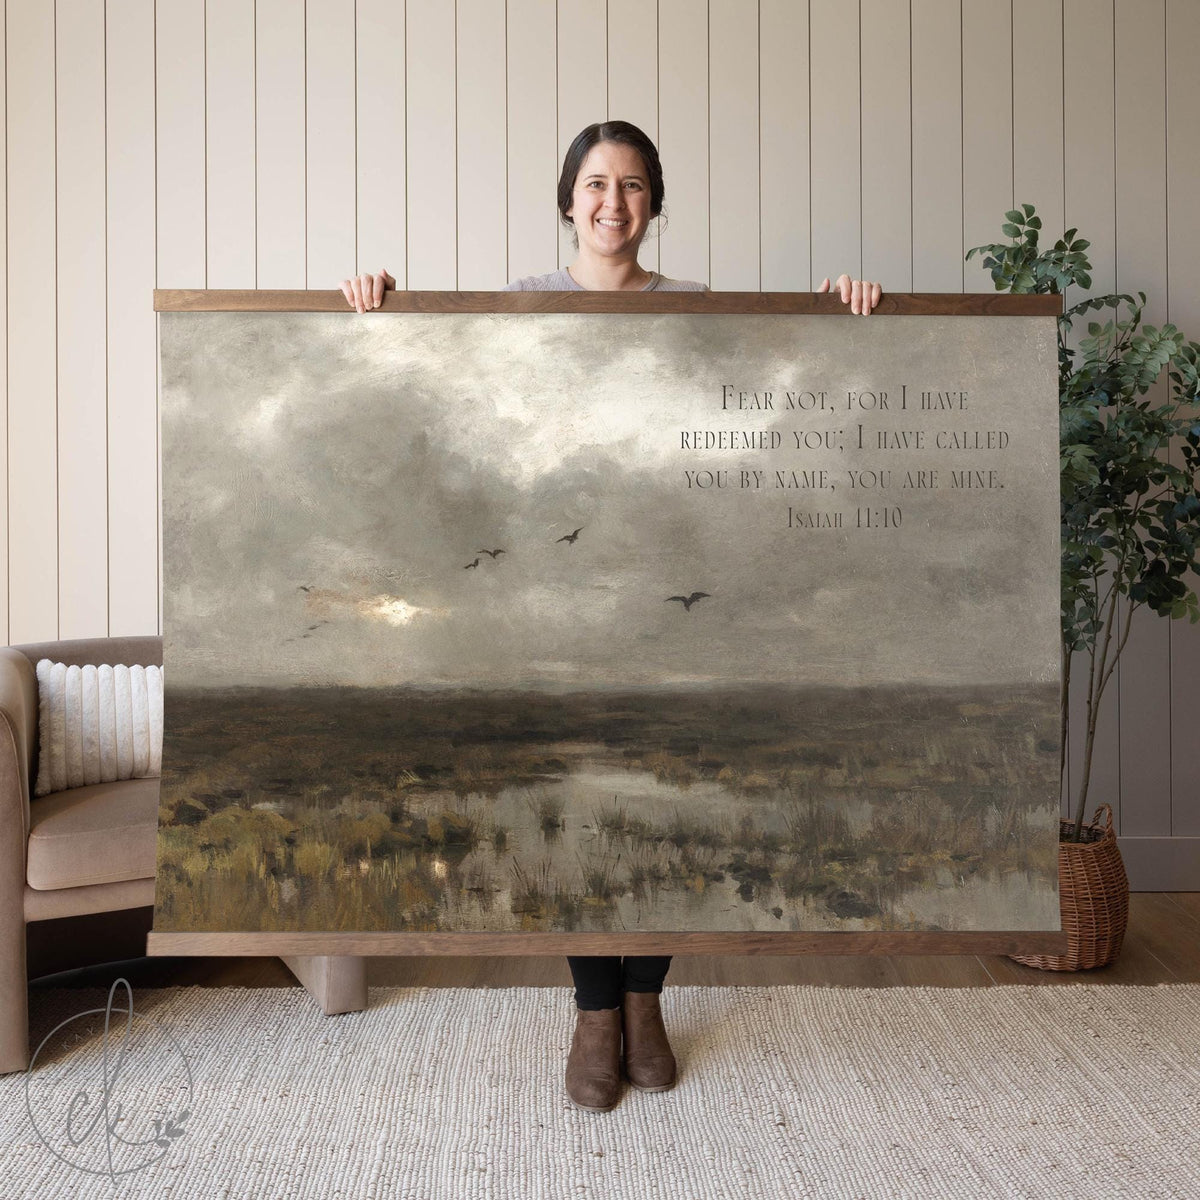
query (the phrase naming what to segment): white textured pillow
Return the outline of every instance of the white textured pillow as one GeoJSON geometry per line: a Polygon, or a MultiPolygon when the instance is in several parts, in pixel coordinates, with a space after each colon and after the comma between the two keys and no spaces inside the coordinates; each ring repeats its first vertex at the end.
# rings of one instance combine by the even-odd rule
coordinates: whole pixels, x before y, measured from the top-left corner
{"type": "Polygon", "coordinates": [[[40,755],[35,790],[36,796],[102,782],[157,776],[161,773],[163,722],[162,668],[155,666],[70,666],[45,659],[38,662],[40,755]]]}

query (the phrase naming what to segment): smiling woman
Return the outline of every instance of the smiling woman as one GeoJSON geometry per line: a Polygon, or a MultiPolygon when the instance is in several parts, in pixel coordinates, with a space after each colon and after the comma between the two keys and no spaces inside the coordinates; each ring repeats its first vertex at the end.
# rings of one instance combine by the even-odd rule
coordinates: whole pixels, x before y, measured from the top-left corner
{"type": "Polygon", "coordinates": [[[543,276],[525,276],[505,290],[620,290],[707,291],[702,283],[672,280],[641,267],[636,257],[652,220],[662,216],[665,188],[660,160],[654,144],[637,126],[619,120],[590,125],[576,136],[566,154],[558,183],[557,200],[561,222],[572,230],[579,254],[572,266],[543,276]]]}
{"type": "Polygon", "coordinates": [[[559,206],[564,219],[575,229],[575,242],[581,253],[576,265],[576,281],[586,288],[604,287],[620,291],[631,282],[644,287],[652,274],[639,268],[635,257],[651,220],[661,215],[663,193],[662,172],[652,146],[643,147],[624,141],[600,139],[600,126],[591,126],[575,139],[563,168],[559,186],[559,206]],[[606,278],[600,274],[606,266],[623,274],[606,278]],[[638,274],[630,277],[627,269],[631,266],[638,274]],[[588,149],[589,138],[597,139],[588,149]]]}

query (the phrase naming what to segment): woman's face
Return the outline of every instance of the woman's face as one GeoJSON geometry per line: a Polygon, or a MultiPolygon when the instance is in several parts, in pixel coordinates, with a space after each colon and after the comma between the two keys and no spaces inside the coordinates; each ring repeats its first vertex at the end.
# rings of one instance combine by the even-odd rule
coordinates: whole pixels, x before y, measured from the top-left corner
{"type": "Polygon", "coordinates": [[[651,218],[649,177],[640,152],[623,143],[599,142],[588,154],[575,180],[571,207],[566,213],[573,219],[581,251],[606,257],[635,257],[651,218]]]}

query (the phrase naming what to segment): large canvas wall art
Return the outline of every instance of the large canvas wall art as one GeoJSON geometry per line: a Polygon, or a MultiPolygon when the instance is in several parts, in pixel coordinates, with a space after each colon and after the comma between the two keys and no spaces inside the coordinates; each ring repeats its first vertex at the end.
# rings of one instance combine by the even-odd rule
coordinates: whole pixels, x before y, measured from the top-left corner
{"type": "Polygon", "coordinates": [[[1058,930],[1058,477],[1054,318],[873,315],[868,321],[807,315],[471,312],[372,314],[218,312],[161,315],[166,720],[156,931],[886,931],[1058,930]]]}

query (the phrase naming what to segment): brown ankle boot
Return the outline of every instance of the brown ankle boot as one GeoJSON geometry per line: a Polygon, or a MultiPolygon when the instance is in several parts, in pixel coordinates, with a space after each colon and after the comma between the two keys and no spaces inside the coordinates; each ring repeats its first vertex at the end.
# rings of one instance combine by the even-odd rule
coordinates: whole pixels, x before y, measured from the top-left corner
{"type": "Polygon", "coordinates": [[[577,1010],[577,1021],[566,1067],[566,1090],[571,1100],[580,1108],[591,1111],[608,1111],[616,1105],[620,1089],[621,1008],[601,1010],[577,1010]]]}
{"type": "Polygon", "coordinates": [[[676,1081],[676,1062],[668,1041],[662,1017],[659,994],[655,993],[625,992],[623,998],[623,1018],[624,1064],[626,1076],[632,1086],[644,1091],[663,1091],[672,1088],[676,1081]]]}

